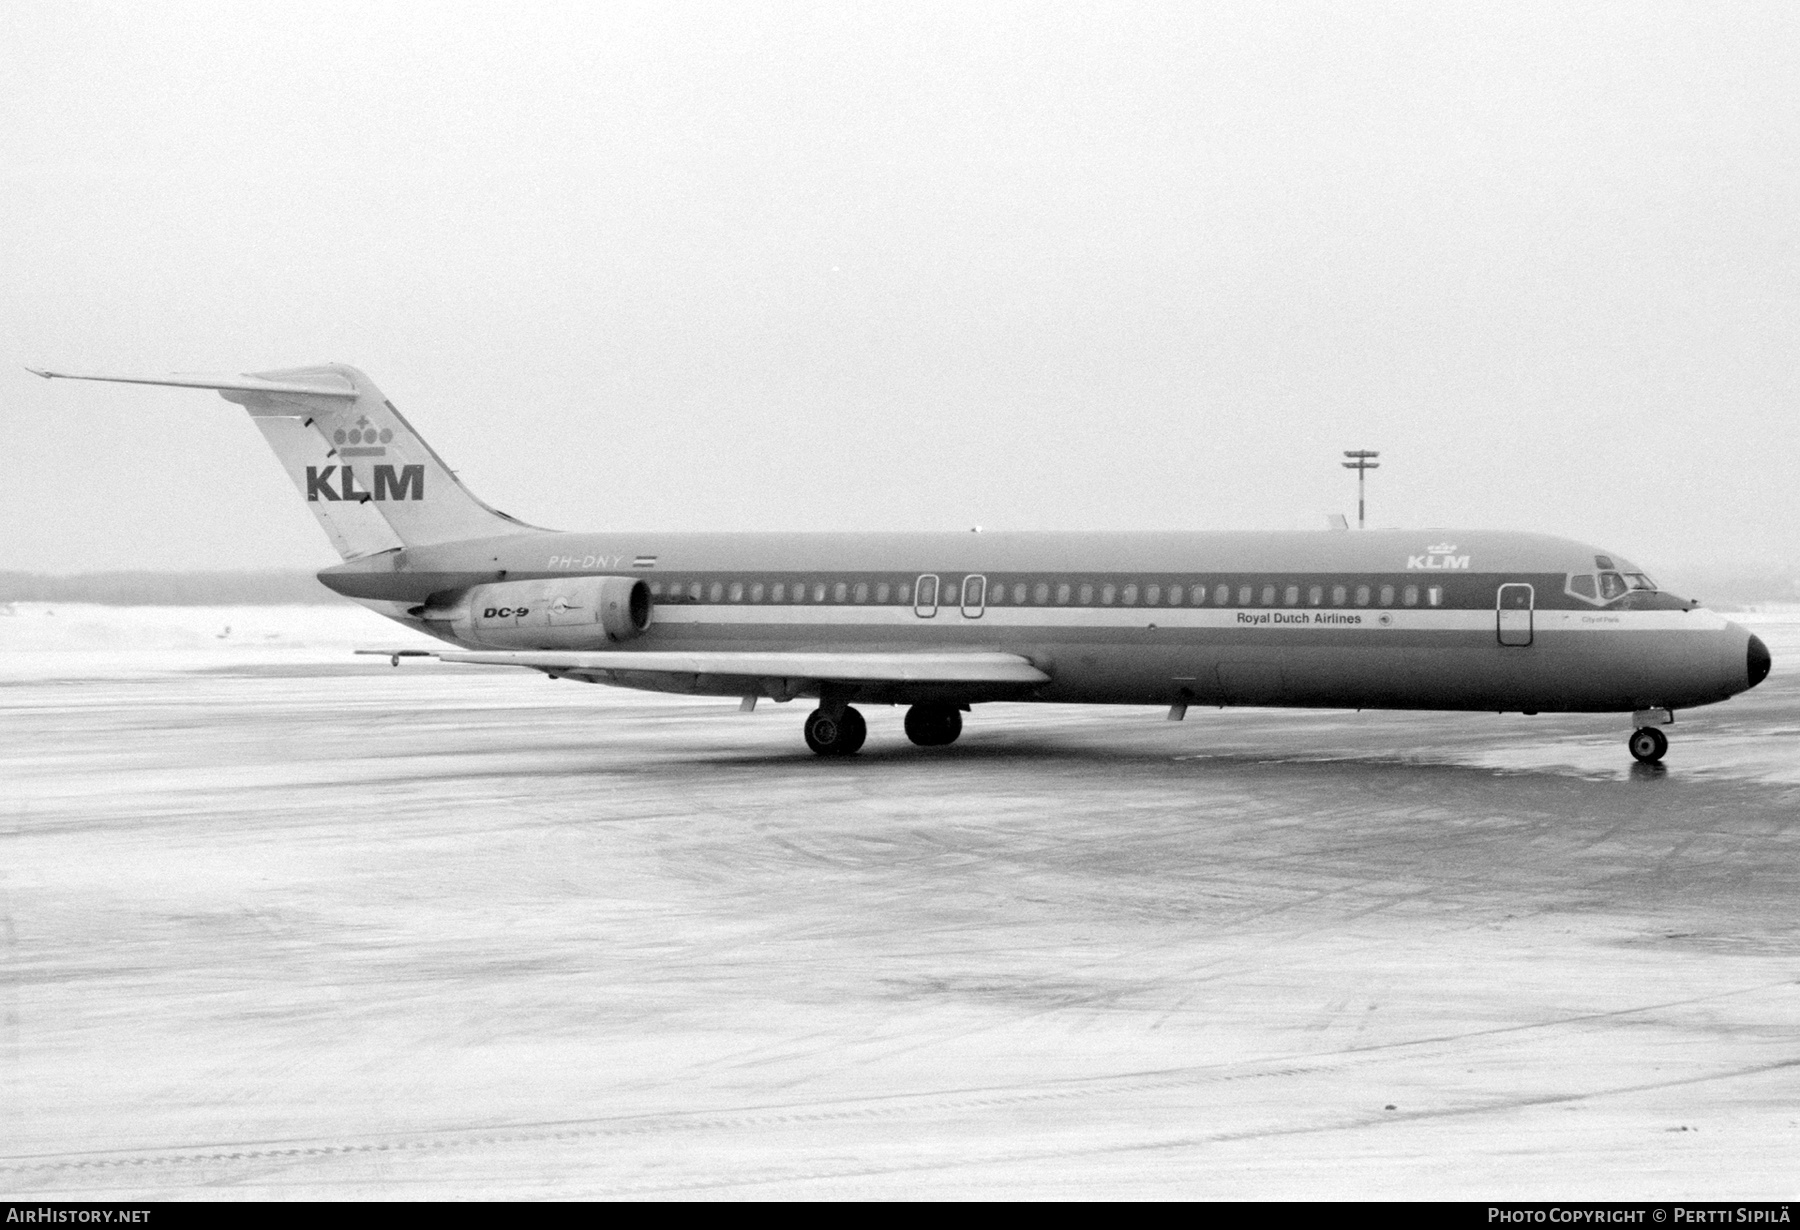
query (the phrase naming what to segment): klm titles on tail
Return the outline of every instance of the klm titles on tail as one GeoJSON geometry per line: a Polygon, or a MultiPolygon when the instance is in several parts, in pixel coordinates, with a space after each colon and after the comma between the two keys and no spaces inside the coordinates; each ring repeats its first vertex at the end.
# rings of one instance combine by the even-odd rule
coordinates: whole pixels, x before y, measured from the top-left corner
{"type": "Polygon", "coordinates": [[[359,489],[352,465],[346,464],[341,466],[306,467],[306,500],[313,501],[363,500],[424,500],[424,465],[407,465],[397,468],[386,464],[373,466],[373,490],[359,489]],[[338,486],[334,489],[332,482],[334,473],[338,473],[338,486]]]}

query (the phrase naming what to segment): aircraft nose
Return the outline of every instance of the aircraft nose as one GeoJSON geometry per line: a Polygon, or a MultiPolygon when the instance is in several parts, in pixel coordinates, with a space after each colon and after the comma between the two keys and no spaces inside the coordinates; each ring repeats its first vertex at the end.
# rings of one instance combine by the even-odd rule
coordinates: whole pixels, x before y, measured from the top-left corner
{"type": "Polygon", "coordinates": [[[1746,655],[1748,687],[1754,688],[1767,677],[1771,669],[1772,659],[1768,649],[1758,636],[1753,634],[1749,636],[1746,655]]]}

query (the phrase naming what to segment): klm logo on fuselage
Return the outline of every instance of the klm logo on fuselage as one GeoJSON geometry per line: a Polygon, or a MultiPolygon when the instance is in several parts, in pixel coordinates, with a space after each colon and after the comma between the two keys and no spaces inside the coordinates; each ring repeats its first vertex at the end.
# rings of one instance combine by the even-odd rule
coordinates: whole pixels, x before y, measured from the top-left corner
{"type": "Polygon", "coordinates": [[[362,487],[353,466],[346,464],[321,467],[307,466],[306,471],[306,499],[312,501],[423,500],[425,494],[424,465],[374,465],[370,487],[362,487]]]}
{"type": "Polygon", "coordinates": [[[1455,555],[1456,545],[1445,543],[1429,546],[1423,555],[1408,555],[1406,568],[1410,570],[1469,570],[1471,557],[1469,554],[1455,555]]]}

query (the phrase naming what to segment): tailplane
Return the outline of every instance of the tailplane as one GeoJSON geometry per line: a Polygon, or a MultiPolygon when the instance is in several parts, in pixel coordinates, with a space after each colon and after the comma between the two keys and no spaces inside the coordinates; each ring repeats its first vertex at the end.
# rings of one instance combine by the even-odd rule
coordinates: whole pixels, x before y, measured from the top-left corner
{"type": "Polygon", "coordinates": [[[41,376],[211,389],[247,409],[339,553],[348,560],[390,549],[527,532],[537,529],[488,506],[469,491],[361,370],[335,364],[242,375],[181,375],[161,376],[96,375],[32,370],[41,376]]]}

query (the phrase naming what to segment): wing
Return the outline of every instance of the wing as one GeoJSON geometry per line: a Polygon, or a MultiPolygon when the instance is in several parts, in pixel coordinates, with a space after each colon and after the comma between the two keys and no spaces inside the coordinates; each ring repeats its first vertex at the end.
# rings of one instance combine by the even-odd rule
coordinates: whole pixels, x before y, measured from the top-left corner
{"type": "Polygon", "coordinates": [[[994,652],[830,652],[520,651],[516,652],[438,652],[433,655],[447,662],[525,667],[593,682],[630,682],[650,676],[661,677],[676,690],[728,694],[747,690],[792,695],[829,683],[877,685],[1042,685],[1051,677],[1020,655],[994,652]]]}

